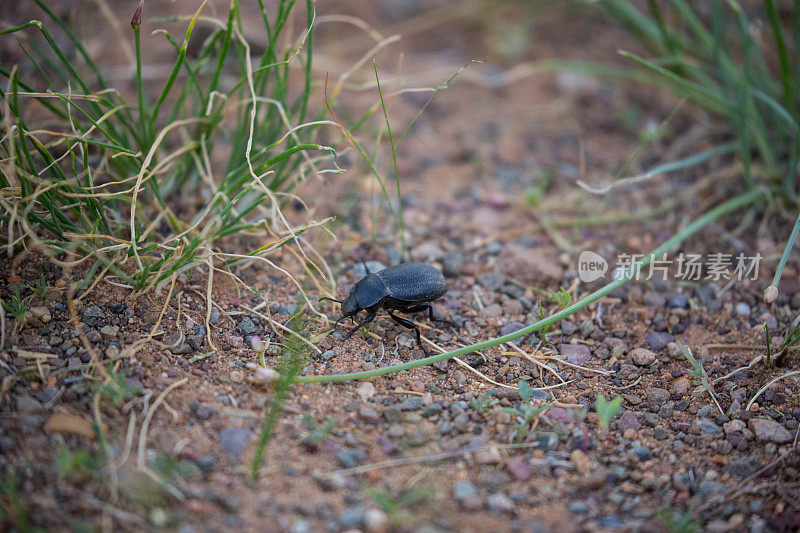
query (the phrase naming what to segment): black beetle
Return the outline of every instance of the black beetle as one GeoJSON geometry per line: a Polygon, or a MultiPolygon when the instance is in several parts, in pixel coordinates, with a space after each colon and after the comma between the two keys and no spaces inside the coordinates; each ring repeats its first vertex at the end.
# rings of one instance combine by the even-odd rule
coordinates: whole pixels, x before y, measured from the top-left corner
{"type": "Polygon", "coordinates": [[[368,316],[347,334],[345,338],[350,338],[357,330],[375,318],[379,309],[384,308],[393,320],[404,327],[415,330],[417,343],[423,351],[427,353],[421,343],[419,330],[411,321],[394,315],[393,310],[410,313],[428,310],[430,319],[434,321],[433,310],[429,303],[443,296],[448,291],[443,274],[432,266],[422,263],[402,263],[371,274],[365,264],[366,276],[356,283],[344,301],[326,297],[319,300],[330,300],[341,304],[342,316],[336,324],[344,318],[351,318],[362,310],[367,310],[368,316]]]}

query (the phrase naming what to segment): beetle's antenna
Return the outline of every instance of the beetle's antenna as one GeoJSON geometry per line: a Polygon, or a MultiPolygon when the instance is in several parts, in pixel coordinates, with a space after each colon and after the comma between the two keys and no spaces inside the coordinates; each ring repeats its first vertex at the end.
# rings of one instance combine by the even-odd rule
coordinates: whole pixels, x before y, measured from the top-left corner
{"type": "Polygon", "coordinates": [[[321,297],[320,296],[319,301],[325,300],[329,300],[338,303],[342,304],[343,302],[342,300],[338,300],[333,298],[327,297],[321,297]]]}
{"type": "Polygon", "coordinates": [[[370,271],[367,264],[363,258],[361,261],[364,267],[366,275],[370,275],[370,271]]]}

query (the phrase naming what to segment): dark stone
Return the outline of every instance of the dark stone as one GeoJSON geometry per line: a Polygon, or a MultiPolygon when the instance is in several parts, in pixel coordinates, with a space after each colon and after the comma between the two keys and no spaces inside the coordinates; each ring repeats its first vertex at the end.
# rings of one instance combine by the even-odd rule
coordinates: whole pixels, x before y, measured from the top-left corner
{"type": "Polygon", "coordinates": [[[96,305],[92,305],[84,308],[81,315],[82,321],[90,327],[94,327],[100,325],[101,321],[105,319],[106,316],[100,307],[96,305]]]}
{"type": "Polygon", "coordinates": [[[722,483],[715,481],[709,480],[705,480],[699,483],[697,493],[702,498],[707,498],[716,494],[724,492],[725,487],[722,483]]]}
{"type": "Polygon", "coordinates": [[[345,529],[354,529],[359,528],[363,525],[366,508],[361,505],[346,507],[339,516],[339,524],[345,529]]]}
{"type": "Polygon", "coordinates": [[[245,335],[250,335],[257,330],[257,326],[250,317],[244,317],[239,324],[236,329],[240,334],[245,335]]]}
{"type": "Polygon", "coordinates": [[[667,306],[671,309],[688,309],[689,305],[689,295],[682,293],[673,293],[668,296],[667,302],[667,306]]]}
{"type": "Polygon", "coordinates": [[[195,413],[196,417],[200,420],[204,421],[208,420],[215,414],[215,410],[203,405],[201,405],[196,408],[195,413]]]}
{"type": "Polygon", "coordinates": [[[421,397],[417,396],[413,396],[401,402],[397,407],[402,411],[417,410],[423,408],[423,402],[421,397]]]}
{"type": "Polygon", "coordinates": [[[674,336],[668,333],[662,332],[653,332],[646,336],[645,340],[653,351],[659,351],[665,348],[669,343],[674,341],[674,336]]]}
{"type": "Polygon", "coordinates": [[[653,454],[650,448],[646,446],[637,446],[632,449],[632,453],[641,461],[646,461],[652,458],[653,454]]]}
{"type": "Polygon", "coordinates": [[[356,466],[363,460],[364,456],[363,452],[359,450],[355,449],[348,449],[340,451],[335,455],[340,464],[344,468],[351,468],[356,466]]]}
{"type": "Polygon", "coordinates": [[[572,336],[578,329],[577,325],[572,322],[567,320],[564,320],[560,322],[562,333],[567,336],[572,336]]]}
{"type": "Polygon", "coordinates": [[[742,478],[746,478],[751,476],[757,472],[761,467],[759,460],[753,456],[747,456],[733,461],[727,466],[728,470],[742,478]]]}
{"type": "Polygon", "coordinates": [[[195,462],[197,466],[203,474],[207,475],[213,472],[215,464],[215,458],[211,455],[205,455],[198,458],[195,462]]]}

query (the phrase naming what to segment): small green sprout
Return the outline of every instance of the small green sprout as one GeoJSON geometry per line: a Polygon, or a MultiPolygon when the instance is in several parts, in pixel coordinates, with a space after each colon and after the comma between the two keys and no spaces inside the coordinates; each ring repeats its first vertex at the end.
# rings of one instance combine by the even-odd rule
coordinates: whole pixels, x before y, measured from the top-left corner
{"type": "Polygon", "coordinates": [[[28,286],[35,294],[41,298],[45,297],[47,293],[47,286],[44,274],[41,274],[40,279],[33,285],[28,286]]]}
{"type": "Polygon", "coordinates": [[[539,419],[544,413],[553,406],[549,403],[540,405],[527,403],[522,405],[518,408],[508,407],[503,408],[503,410],[517,417],[517,423],[512,428],[512,433],[516,442],[521,443],[527,438],[531,431],[537,427],[539,419]]]}
{"type": "Polygon", "coordinates": [[[14,287],[14,294],[9,302],[3,301],[2,304],[5,309],[12,314],[19,323],[23,323],[25,319],[25,315],[29,309],[30,304],[28,298],[22,298],[17,287],[14,287]]]}
{"type": "Polygon", "coordinates": [[[431,498],[435,495],[435,490],[431,488],[414,488],[395,495],[390,491],[382,491],[372,487],[366,487],[362,490],[387,514],[390,523],[394,526],[401,524],[405,524],[411,520],[411,514],[407,508],[431,498]]]}
{"type": "Polygon", "coordinates": [[[250,465],[250,480],[255,480],[264,461],[267,448],[272,438],[274,430],[279,420],[285,403],[288,398],[295,378],[300,372],[310,356],[308,345],[301,340],[307,337],[306,322],[302,316],[306,309],[302,308],[288,323],[288,327],[295,334],[290,334],[285,338],[278,368],[274,372],[273,388],[274,392],[268,403],[256,446],[250,465]]]}
{"type": "Polygon", "coordinates": [[[97,477],[96,471],[99,467],[99,463],[96,457],[86,449],[78,449],[74,451],[61,444],[56,451],[56,469],[58,473],[58,478],[61,482],[78,477],[97,477]]]}
{"type": "Polygon", "coordinates": [[[516,442],[523,442],[534,428],[538,425],[539,417],[552,407],[552,403],[540,404],[535,404],[529,403],[535,391],[526,382],[522,380],[518,382],[518,390],[520,395],[523,400],[518,408],[508,407],[503,408],[503,410],[517,417],[517,423],[511,428],[516,442]]]}
{"type": "Polygon", "coordinates": [[[324,424],[317,423],[311,415],[306,412],[303,416],[304,424],[308,431],[300,439],[305,441],[308,440],[316,444],[322,444],[327,441],[330,434],[337,422],[337,419],[330,416],[324,424]]]}
{"type": "Polygon", "coordinates": [[[495,390],[489,389],[480,397],[476,396],[469,400],[469,406],[479,414],[483,414],[486,411],[491,408],[499,402],[498,399],[493,397],[495,390]]]}
{"type": "Polygon", "coordinates": [[[534,391],[526,381],[520,380],[518,383],[518,390],[520,397],[526,402],[532,398],[534,391]]]}
{"type": "Polygon", "coordinates": [[[610,402],[606,400],[605,396],[601,393],[596,397],[595,404],[595,408],[598,418],[598,424],[603,429],[608,429],[612,420],[617,416],[621,408],[621,403],[622,399],[619,395],[614,398],[610,402]]]}
{"type": "MultiPolygon", "coordinates": [[[[548,326],[543,326],[537,329],[537,334],[540,339],[544,341],[547,334],[553,326],[550,325],[548,326]]],[[[548,316],[541,303],[539,303],[537,310],[537,316],[532,317],[539,321],[544,319],[548,316]]]]}
{"type": "Polygon", "coordinates": [[[543,169],[539,174],[536,185],[526,190],[525,195],[525,199],[528,205],[534,208],[539,205],[547,188],[553,179],[553,175],[549,170],[543,169]]]}
{"type": "Polygon", "coordinates": [[[691,510],[684,513],[668,508],[664,508],[657,512],[656,516],[669,533],[695,533],[701,530],[694,520],[693,514],[691,510]]]}
{"type": "Polygon", "coordinates": [[[158,455],[152,461],[152,469],[164,479],[169,480],[180,478],[189,478],[200,471],[193,461],[185,460],[179,460],[172,456],[158,455]]]}
{"type": "MultiPolygon", "coordinates": [[[[548,290],[547,295],[547,300],[556,303],[562,310],[568,307],[572,304],[572,296],[562,287],[557,291],[548,290]]],[[[545,319],[548,315],[541,302],[539,302],[537,309],[533,318],[539,321],[545,319]]],[[[546,335],[551,330],[552,325],[542,327],[537,330],[537,334],[541,340],[545,340],[546,335]]]]}
{"type": "Polygon", "coordinates": [[[139,389],[135,387],[129,387],[127,383],[127,377],[124,370],[115,370],[113,362],[109,362],[108,367],[108,373],[111,378],[109,382],[96,382],[92,384],[92,389],[113,402],[115,406],[120,406],[124,401],[138,393],[139,389]]]}
{"type": "Polygon", "coordinates": [[[714,389],[702,364],[695,359],[689,348],[679,341],[676,342],[684,356],[689,362],[692,368],[686,371],[691,375],[696,378],[709,394],[721,413],[724,414],[724,413],[716,397],[714,389]]]}
{"type": "Polygon", "coordinates": [[[550,290],[549,293],[551,300],[558,304],[562,309],[567,307],[572,304],[572,295],[568,292],[562,287],[557,292],[550,290]]]}
{"type": "Polygon", "coordinates": [[[0,524],[7,525],[8,529],[12,531],[31,532],[40,532],[44,530],[32,524],[29,515],[29,507],[31,504],[28,497],[24,499],[21,495],[20,484],[18,476],[14,473],[8,473],[0,477],[0,524]]]}

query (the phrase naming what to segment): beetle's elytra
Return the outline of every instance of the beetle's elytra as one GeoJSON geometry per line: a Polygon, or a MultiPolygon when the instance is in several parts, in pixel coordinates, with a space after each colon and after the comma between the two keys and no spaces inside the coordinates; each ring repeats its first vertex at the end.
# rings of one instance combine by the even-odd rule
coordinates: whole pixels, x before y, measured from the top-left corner
{"type": "Polygon", "coordinates": [[[423,263],[402,263],[374,273],[367,271],[366,276],[356,283],[344,300],[340,300],[324,297],[319,300],[331,300],[341,304],[342,316],[339,320],[354,316],[360,311],[365,309],[368,313],[367,317],[348,333],[346,338],[350,337],[360,328],[375,318],[381,308],[385,309],[393,320],[399,324],[415,331],[417,343],[423,351],[427,353],[422,345],[418,328],[409,320],[397,316],[392,312],[396,310],[408,313],[428,311],[430,320],[434,320],[432,308],[429,303],[443,296],[448,291],[442,272],[431,266],[423,263]]]}

